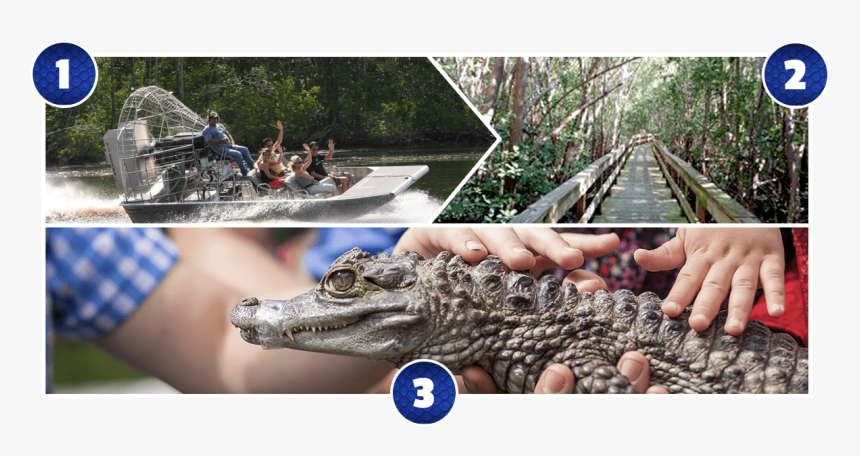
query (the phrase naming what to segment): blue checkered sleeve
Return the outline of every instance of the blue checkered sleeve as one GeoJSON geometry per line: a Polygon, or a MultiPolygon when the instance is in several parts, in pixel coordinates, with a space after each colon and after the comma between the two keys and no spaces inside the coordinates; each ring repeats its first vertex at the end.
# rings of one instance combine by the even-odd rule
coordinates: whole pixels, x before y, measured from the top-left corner
{"type": "Polygon", "coordinates": [[[94,339],[109,333],[132,314],[161,281],[179,258],[179,250],[159,228],[48,228],[46,234],[46,276],[47,298],[56,335],[69,339],[94,339]]]}

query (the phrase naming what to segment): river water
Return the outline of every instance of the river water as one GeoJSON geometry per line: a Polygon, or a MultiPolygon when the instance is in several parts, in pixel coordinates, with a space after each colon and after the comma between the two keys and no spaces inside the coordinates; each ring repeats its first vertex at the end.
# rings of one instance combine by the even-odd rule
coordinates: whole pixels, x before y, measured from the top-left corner
{"type": "MultiPolygon", "coordinates": [[[[486,152],[488,148],[435,148],[422,147],[401,149],[368,149],[338,150],[330,163],[336,166],[388,166],[429,165],[429,172],[388,204],[360,218],[339,219],[335,213],[328,223],[355,223],[362,224],[385,223],[401,224],[416,223],[429,223],[442,208],[444,202],[486,152]]],[[[132,223],[119,204],[124,196],[114,185],[110,167],[106,165],[47,169],[44,204],[46,222],[66,224],[88,223],[101,224],[132,223]]],[[[301,225],[300,221],[286,219],[280,220],[266,219],[264,223],[276,223],[280,222],[301,225]]],[[[258,222],[252,219],[229,220],[233,224],[253,224],[258,222]]],[[[184,219],[176,222],[196,222],[184,219]]],[[[300,156],[306,158],[303,151],[300,156]]]]}

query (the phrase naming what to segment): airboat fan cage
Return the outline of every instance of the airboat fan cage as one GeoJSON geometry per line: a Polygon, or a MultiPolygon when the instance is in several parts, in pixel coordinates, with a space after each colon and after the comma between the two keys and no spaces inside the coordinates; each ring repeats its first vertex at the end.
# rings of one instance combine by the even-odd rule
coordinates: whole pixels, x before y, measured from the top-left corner
{"type": "Polygon", "coordinates": [[[106,154],[112,168],[116,185],[124,191],[126,201],[153,202],[183,201],[197,192],[196,199],[209,199],[224,188],[223,181],[233,176],[228,162],[217,162],[201,134],[207,125],[206,121],[166,90],[153,86],[135,90],[125,101],[120,114],[118,127],[105,135],[106,154]]]}
{"type": "Polygon", "coordinates": [[[207,125],[206,121],[186,106],[169,92],[155,86],[149,86],[134,91],[126,100],[121,111],[119,121],[119,128],[128,125],[142,123],[146,125],[152,138],[161,139],[166,137],[189,132],[201,132],[207,125]]]}

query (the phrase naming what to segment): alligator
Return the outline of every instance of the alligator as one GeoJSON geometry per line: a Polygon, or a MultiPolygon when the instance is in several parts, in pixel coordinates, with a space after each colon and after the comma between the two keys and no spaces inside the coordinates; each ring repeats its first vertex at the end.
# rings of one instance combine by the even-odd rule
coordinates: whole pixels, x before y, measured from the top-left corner
{"type": "Polygon", "coordinates": [[[661,298],[647,291],[637,296],[628,290],[579,293],[572,282],[562,284],[552,275],[536,279],[530,271],[507,271],[499,258],[492,255],[473,265],[446,251],[429,260],[414,252],[374,255],[356,248],[337,258],[315,289],[288,301],[245,299],[232,309],[230,317],[244,340],[267,349],[284,348],[357,356],[389,361],[396,369],[416,359],[431,359],[446,365],[455,375],[463,367],[477,364],[490,374],[499,388],[510,393],[532,393],[540,375],[551,363],[564,363],[575,373],[575,393],[636,393],[630,382],[615,366],[624,353],[636,349],[650,361],[651,385],[661,385],[671,393],[808,393],[808,349],[799,346],[789,334],[771,332],[763,323],[751,320],[739,338],[724,332],[726,312],[722,310],[707,329],[699,333],[688,326],[689,308],[673,319],[661,312],[661,298]]]}

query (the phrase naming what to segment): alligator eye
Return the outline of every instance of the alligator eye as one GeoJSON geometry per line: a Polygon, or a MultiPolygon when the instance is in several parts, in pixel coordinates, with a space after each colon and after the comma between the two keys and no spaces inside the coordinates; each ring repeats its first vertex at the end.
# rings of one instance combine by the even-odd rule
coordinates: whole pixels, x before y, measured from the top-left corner
{"type": "Polygon", "coordinates": [[[355,282],[355,276],[354,272],[346,270],[341,270],[343,271],[338,271],[331,274],[328,281],[330,285],[334,290],[343,292],[349,290],[355,282]]]}

